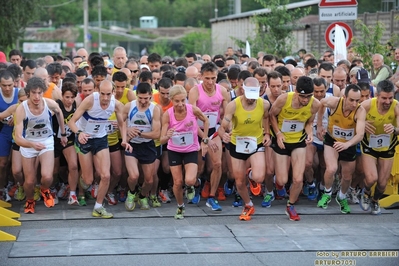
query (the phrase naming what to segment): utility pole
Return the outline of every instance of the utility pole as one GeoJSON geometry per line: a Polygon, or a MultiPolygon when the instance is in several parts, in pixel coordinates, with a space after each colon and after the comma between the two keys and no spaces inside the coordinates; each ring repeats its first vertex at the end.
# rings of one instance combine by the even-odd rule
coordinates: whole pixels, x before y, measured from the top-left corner
{"type": "Polygon", "coordinates": [[[83,8],[84,10],[84,47],[88,53],[90,49],[89,45],[88,30],[88,0],[84,0],[83,8]]]}
{"type": "Polygon", "coordinates": [[[97,34],[99,34],[98,47],[98,52],[101,53],[102,51],[101,42],[102,44],[102,28],[101,11],[101,0],[98,0],[98,20],[99,26],[98,24],[99,29],[99,33],[97,34]]]}

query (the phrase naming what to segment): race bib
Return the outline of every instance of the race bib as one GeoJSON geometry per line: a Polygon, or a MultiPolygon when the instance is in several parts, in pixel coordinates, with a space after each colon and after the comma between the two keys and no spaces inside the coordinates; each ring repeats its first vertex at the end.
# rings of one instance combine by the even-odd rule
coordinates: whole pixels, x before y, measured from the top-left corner
{"type": "Polygon", "coordinates": [[[193,133],[191,132],[175,132],[172,136],[172,138],[171,139],[173,144],[177,146],[188,146],[193,144],[194,142],[193,133]]]}
{"type": "Polygon", "coordinates": [[[28,134],[30,138],[37,138],[48,137],[49,134],[52,134],[52,132],[47,129],[49,128],[44,128],[42,129],[33,129],[27,130],[27,136],[28,134]]]}
{"type": "Polygon", "coordinates": [[[348,141],[349,140],[353,138],[355,131],[352,127],[352,129],[343,129],[339,127],[334,125],[333,128],[333,137],[335,138],[344,139],[348,141]]]}
{"type": "Polygon", "coordinates": [[[89,119],[87,122],[85,129],[85,133],[90,134],[97,134],[105,129],[109,123],[109,121],[107,120],[95,120],[89,119]]]}
{"type": "Polygon", "coordinates": [[[303,131],[304,127],[304,122],[296,120],[286,120],[284,119],[282,126],[282,127],[281,131],[284,132],[291,132],[289,133],[295,132],[299,132],[303,131]]]}
{"type": "MultiPolygon", "coordinates": [[[[216,127],[218,118],[218,112],[203,112],[204,115],[208,118],[209,124],[209,128],[213,128],[216,127]]],[[[203,128],[203,122],[201,120],[197,119],[197,123],[200,128],[203,128]]]]}
{"type": "MultiPolygon", "coordinates": [[[[67,139],[72,133],[71,129],[66,125],[64,125],[66,135],[67,139]]],[[[62,137],[61,134],[61,128],[59,128],[57,136],[57,138],[61,138],[62,137]]]]}
{"type": "Polygon", "coordinates": [[[112,124],[117,121],[115,120],[108,120],[108,125],[107,123],[106,128],[107,134],[111,134],[115,132],[116,130],[117,132],[117,128],[112,124]]]}
{"type": "Polygon", "coordinates": [[[241,137],[237,136],[236,139],[236,153],[251,154],[255,152],[256,152],[258,144],[257,143],[257,138],[255,137],[241,137]]]}
{"type": "Polygon", "coordinates": [[[369,140],[369,147],[372,148],[388,148],[390,144],[390,134],[385,134],[375,135],[371,134],[369,140]]]}

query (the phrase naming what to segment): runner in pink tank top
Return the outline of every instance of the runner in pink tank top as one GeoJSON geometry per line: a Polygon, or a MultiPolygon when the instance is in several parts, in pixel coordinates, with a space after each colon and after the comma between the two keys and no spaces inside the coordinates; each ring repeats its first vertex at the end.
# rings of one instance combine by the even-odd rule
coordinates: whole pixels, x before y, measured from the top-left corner
{"type": "Polygon", "coordinates": [[[173,190],[178,206],[175,217],[175,219],[183,219],[185,206],[183,200],[183,192],[182,187],[184,179],[186,186],[186,196],[189,201],[193,201],[194,197],[199,196],[199,189],[201,182],[197,179],[198,165],[198,151],[201,145],[202,155],[205,156],[207,149],[207,145],[203,142],[199,143],[197,134],[198,130],[197,119],[201,120],[204,125],[203,133],[208,134],[209,122],[205,115],[201,112],[199,108],[186,103],[186,99],[187,93],[183,86],[177,85],[170,89],[169,93],[173,106],[166,111],[162,118],[162,130],[160,140],[162,144],[168,143],[168,156],[170,168],[173,178],[173,190]],[[182,168],[183,164],[185,171],[185,178],[183,179],[183,173],[182,168]]]}
{"type": "MultiPolygon", "coordinates": [[[[199,167],[198,176],[203,176],[206,181],[203,189],[201,193],[201,196],[207,199],[206,205],[214,211],[221,211],[222,209],[217,200],[226,200],[223,188],[224,179],[221,183],[222,169],[222,143],[221,139],[217,134],[217,128],[221,112],[223,113],[230,98],[229,94],[225,88],[216,84],[218,69],[214,63],[209,62],[202,65],[201,72],[203,83],[195,86],[190,90],[189,97],[189,103],[199,108],[209,120],[209,130],[208,134],[200,130],[198,133],[201,142],[208,144],[209,149],[204,161],[199,157],[198,166],[199,167]],[[212,169],[210,175],[204,171],[205,167],[205,163],[212,169]]],[[[198,123],[199,127],[202,128],[200,123],[198,123]]]]}

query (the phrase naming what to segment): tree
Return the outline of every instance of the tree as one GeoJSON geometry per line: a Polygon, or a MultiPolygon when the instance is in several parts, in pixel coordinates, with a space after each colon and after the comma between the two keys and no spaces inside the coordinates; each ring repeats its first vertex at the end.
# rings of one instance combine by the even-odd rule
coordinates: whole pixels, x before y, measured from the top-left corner
{"type": "MultiPolygon", "coordinates": [[[[374,25],[370,25],[368,26],[360,20],[356,20],[355,24],[355,28],[361,33],[359,37],[352,37],[352,45],[355,51],[361,58],[366,69],[370,69],[372,66],[372,58],[373,54],[380,54],[384,56],[384,64],[390,65],[394,60],[391,55],[387,57],[391,52],[387,46],[382,42],[382,37],[384,33],[385,29],[385,25],[379,21],[374,25]]],[[[392,34],[389,42],[395,45],[398,41],[398,34],[392,34]]]]}
{"type": "Polygon", "coordinates": [[[301,18],[305,16],[310,12],[310,8],[306,8],[290,10],[287,10],[286,6],[291,1],[287,0],[254,0],[259,3],[264,7],[270,9],[270,13],[254,15],[253,20],[256,25],[256,33],[254,38],[249,40],[251,45],[251,47],[254,52],[263,51],[283,57],[291,53],[293,42],[292,32],[295,27],[295,23],[301,18]]]}
{"type": "Polygon", "coordinates": [[[197,31],[186,34],[181,40],[184,52],[184,54],[190,52],[205,54],[205,53],[209,54],[211,50],[211,33],[209,29],[205,29],[202,31],[197,31]]]}
{"type": "Polygon", "coordinates": [[[24,32],[25,27],[35,20],[38,16],[41,10],[41,6],[44,1],[42,0],[3,0],[1,4],[0,13],[0,49],[4,50],[15,47],[18,38],[22,37],[24,32]]]}

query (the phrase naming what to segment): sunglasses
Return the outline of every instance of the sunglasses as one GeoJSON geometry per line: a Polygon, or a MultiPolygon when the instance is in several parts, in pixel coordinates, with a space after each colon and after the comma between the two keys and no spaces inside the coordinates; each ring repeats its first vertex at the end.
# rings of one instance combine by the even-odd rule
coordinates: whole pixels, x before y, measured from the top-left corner
{"type": "Polygon", "coordinates": [[[137,69],[135,70],[130,70],[131,73],[136,73],[140,70],[137,69]]]}

